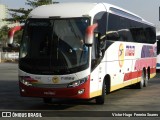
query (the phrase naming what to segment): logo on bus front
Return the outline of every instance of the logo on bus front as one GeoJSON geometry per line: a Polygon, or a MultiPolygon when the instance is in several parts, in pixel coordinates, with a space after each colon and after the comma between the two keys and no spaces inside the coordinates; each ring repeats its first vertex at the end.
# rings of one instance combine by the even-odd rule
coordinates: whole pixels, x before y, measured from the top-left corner
{"type": "Polygon", "coordinates": [[[52,82],[55,84],[59,83],[59,78],[57,76],[52,78],[52,82]]]}
{"type": "Polygon", "coordinates": [[[119,66],[122,67],[124,63],[124,54],[125,56],[124,51],[124,47],[122,43],[121,43],[119,47],[118,56],[119,62],[119,66]]]}

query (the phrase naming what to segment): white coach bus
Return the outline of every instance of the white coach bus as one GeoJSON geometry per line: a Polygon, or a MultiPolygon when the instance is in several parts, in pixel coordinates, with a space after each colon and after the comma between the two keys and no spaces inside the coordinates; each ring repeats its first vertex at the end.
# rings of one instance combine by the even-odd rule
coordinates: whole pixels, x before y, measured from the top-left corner
{"type": "Polygon", "coordinates": [[[51,102],[52,98],[83,99],[88,99],[95,98],[96,104],[104,104],[106,94],[113,91],[130,85],[140,89],[148,85],[148,80],[156,75],[156,48],[155,44],[156,40],[156,34],[154,25],[148,22],[142,18],[124,9],[105,3],[58,3],[60,4],[44,5],[39,7],[31,11],[25,25],[20,49],[19,68],[19,83],[21,96],[30,97],[38,97],[43,98],[44,102],[47,103],[51,102]]]}

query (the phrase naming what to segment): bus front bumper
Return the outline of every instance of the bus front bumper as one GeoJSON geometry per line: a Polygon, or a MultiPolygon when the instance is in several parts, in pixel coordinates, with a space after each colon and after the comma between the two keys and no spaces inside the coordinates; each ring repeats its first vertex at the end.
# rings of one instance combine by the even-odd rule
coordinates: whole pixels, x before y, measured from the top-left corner
{"type": "Polygon", "coordinates": [[[90,91],[89,84],[89,79],[87,82],[79,86],[71,88],[44,88],[29,86],[24,85],[23,83],[19,82],[20,94],[21,96],[26,97],[32,97],[49,98],[63,98],[68,99],[66,98],[73,99],[89,99],[89,89],[90,91]]]}

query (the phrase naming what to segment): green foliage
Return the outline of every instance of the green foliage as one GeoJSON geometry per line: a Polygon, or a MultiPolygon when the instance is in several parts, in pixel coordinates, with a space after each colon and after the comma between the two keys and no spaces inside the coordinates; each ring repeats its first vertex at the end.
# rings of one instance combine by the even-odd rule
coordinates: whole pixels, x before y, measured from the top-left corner
{"type": "Polygon", "coordinates": [[[1,43],[2,41],[7,39],[8,35],[9,28],[7,26],[3,26],[0,30],[0,39],[1,43]]]}
{"type": "MultiPolygon", "coordinates": [[[[20,9],[9,9],[9,13],[11,16],[12,17],[4,20],[12,22],[19,21],[20,23],[24,23],[27,18],[28,14],[32,11],[31,10],[39,6],[48,4],[52,4],[52,0],[26,0],[26,5],[29,5],[30,7],[30,9],[18,8],[20,9]]],[[[58,2],[53,2],[56,3],[58,2]]]]}
{"type": "Polygon", "coordinates": [[[24,8],[20,8],[18,9],[9,9],[10,13],[10,14],[12,18],[8,18],[7,21],[14,22],[15,21],[19,21],[20,23],[24,23],[29,13],[32,9],[27,9],[25,10],[24,8]]]}
{"type": "MultiPolygon", "coordinates": [[[[17,21],[21,23],[25,23],[26,20],[28,15],[31,11],[33,9],[39,6],[47,4],[52,4],[52,1],[53,0],[26,0],[26,5],[30,6],[30,8],[28,9],[23,8],[15,9],[8,9],[9,11],[9,13],[11,17],[4,20],[6,21],[13,22],[17,22],[17,21]]],[[[0,29],[0,41],[4,40],[3,41],[7,39],[8,35],[9,28],[6,26],[4,26],[4,27],[0,29]]],[[[15,35],[14,36],[14,42],[16,42],[20,43],[21,38],[22,34],[22,31],[17,31],[15,35]]],[[[57,3],[58,2],[53,2],[53,3],[57,3]]]]}
{"type": "Polygon", "coordinates": [[[52,0],[27,0],[27,3],[25,3],[33,8],[35,8],[42,5],[48,4],[52,4],[52,0]]]}
{"type": "Polygon", "coordinates": [[[14,36],[14,43],[19,43],[20,44],[21,39],[23,31],[22,29],[21,31],[17,31],[15,35],[14,36]]]}
{"type": "MultiPolygon", "coordinates": [[[[25,23],[26,20],[28,15],[31,11],[33,9],[39,6],[48,4],[52,4],[52,2],[52,0],[26,0],[26,5],[30,6],[29,9],[22,8],[16,9],[8,9],[9,11],[9,13],[11,17],[4,20],[6,21],[13,22],[17,22],[17,21],[21,23],[25,23]]],[[[1,28],[0,31],[0,41],[7,42],[9,28],[6,26],[5,26],[1,28]]],[[[14,42],[16,43],[20,43],[20,42],[22,35],[22,31],[17,31],[15,35],[14,36],[14,42]]],[[[54,3],[59,3],[57,2],[53,2],[54,3]]]]}

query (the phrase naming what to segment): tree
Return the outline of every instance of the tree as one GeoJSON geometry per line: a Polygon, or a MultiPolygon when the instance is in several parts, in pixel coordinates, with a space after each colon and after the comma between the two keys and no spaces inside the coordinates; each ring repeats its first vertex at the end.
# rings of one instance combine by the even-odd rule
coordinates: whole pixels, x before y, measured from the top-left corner
{"type": "MultiPolygon", "coordinates": [[[[39,6],[48,4],[52,4],[52,1],[53,0],[26,0],[26,5],[30,6],[30,8],[26,9],[25,8],[13,9],[8,9],[9,11],[10,16],[11,14],[11,18],[4,19],[7,21],[13,22],[17,22],[17,21],[21,23],[25,23],[26,20],[28,15],[31,11],[33,9],[39,6]]],[[[19,44],[22,35],[22,31],[17,31],[14,37],[14,42],[18,42],[19,44]]],[[[3,33],[2,31],[2,35],[0,33],[1,37],[0,35],[0,40],[3,35],[3,38],[4,40],[7,39],[8,30],[6,30],[2,29],[3,33]]],[[[53,3],[57,3],[58,2],[53,2],[53,3]]]]}
{"type": "MultiPolygon", "coordinates": [[[[11,16],[12,17],[5,20],[7,21],[16,22],[17,21],[21,23],[24,23],[27,18],[28,14],[32,11],[31,10],[39,6],[48,4],[52,4],[52,1],[53,0],[25,0],[27,1],[26,4],[27,5],[28,5],[31,7],[28,9],[21,8],[17,9],[9,9],[9,13],[11,16]]],[[[57,3],[58,2],[53,2],[53,3],[57,3]]]]}
{"type": "Polygon", "coordinates": [[[33,8],[35,8],[42,5],[48,4],[52,4],[52,0],[33,0],[35,1],[31,0],[27,0],[27,3],[25,3],[33,8]]]}
{"type": "Polygon", "coordinates": [[[8,41],[5,40],[7,40],[9,28],[7,26],[3,26],[0,30],[0,42],[4,44],[8,41]]]}
{"type": "Polygon", "coordinates": [[[6,21],[15,22],[17,21],[21,23],[24,23],[28,15],[32,9],[28,9],[20,8],[18,9],[7,9],[11,12],[9,13],[11,16],[11,18],[7,18],[6,21]]]}

